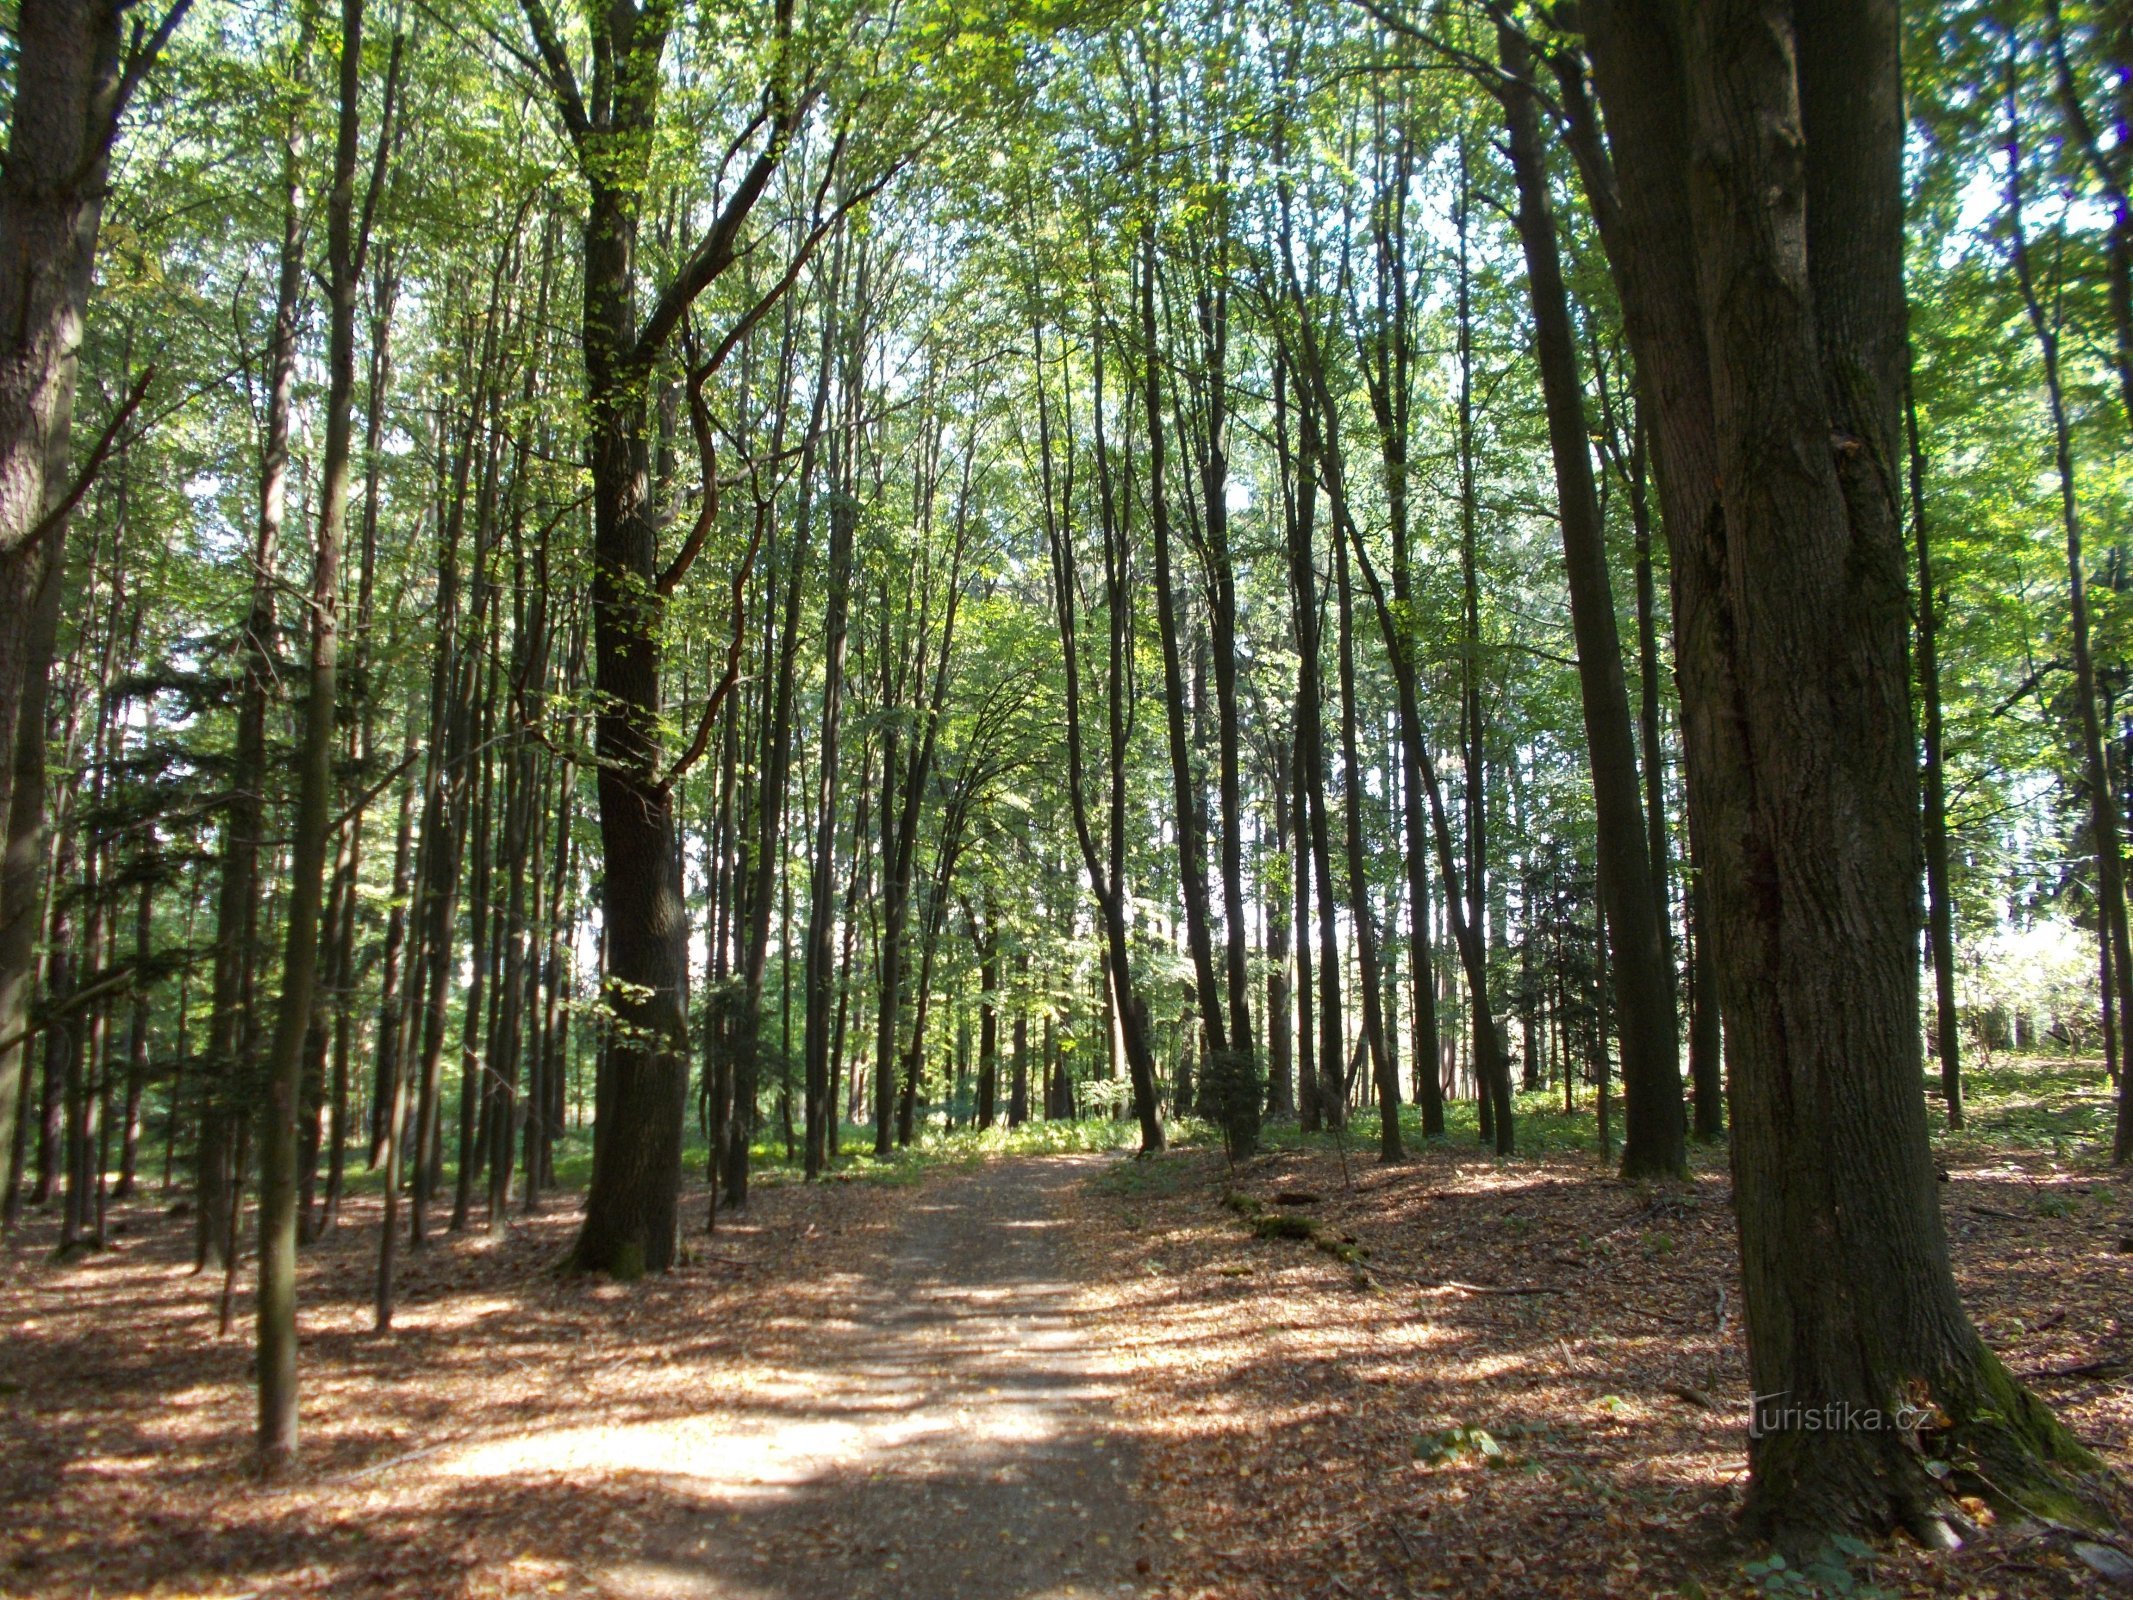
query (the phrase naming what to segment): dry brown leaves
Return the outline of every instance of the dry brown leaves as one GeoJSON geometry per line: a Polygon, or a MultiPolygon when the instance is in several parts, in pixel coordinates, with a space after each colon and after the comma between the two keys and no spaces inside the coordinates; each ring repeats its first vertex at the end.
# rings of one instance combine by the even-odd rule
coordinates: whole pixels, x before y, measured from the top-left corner
{"type": "MultiPolygon", "coordinates": [[[[1324,1242],[1361,1244],[1374,1289],[1358,1289],[1353,1265],[1303,1241],[1262,1239],[1219,1201],[1232,1182],[1219,1157],[1198,1151],[1112,1165],[1072,1195],[1081,1331],[1126,1378],[1121,1431],[1138,1435],[1152,1550],[1143,1582],[1167,1600],[1409,1595],[1753,1595],[1732,1524],[1743,1476],[1745,1383],[1726,1178],[1715,1164],[1678,1189],[1638,1190],[1569,1157],[1496,1161],[1441,1148],[1392,1170],[1319,1152],[1252,1162],[1233,1181],[1270,1209],[1313,1217],[1324,1242]]],[[[921,1189],[768,1187],[681,1271],[633,1286],[554,1275],[576,1218],[567,1201],[499,1236],[452,1235],[406,1263],[396,1332],[382,1340],[368,1331],[376,1206],[352,1203],[340,1231],[303,1256],[305,1461],[293,1482],[265,1488],[247,1475],[252,1406],[247,1294],[228,1338],[214,1333],[219,1283],[189,1273],[189,1222],[146,1200],[114,1208],[114,1249],[67,1265],[51,1262],[49,1221],[17,1236],[0,1306],[0,1596],[517,1596],[589,1593],[602,1559],[675,1531],[670,1455],[730,1450],[735,1433],[787,1427],[826,1331],[846,1323],[921,1189]]],[[[2133,1218],[2102,1172],[2027,1157],[1954,1172],[1944,1197],[1966,1295],[1988,1337],[2122,1473],[2133,1458],[2122,1240],[2133,1218]]],[[[1894,1548],[1871,1575],[1880,1593],[1949,1597],[2092,1595],[2097,1583],[2061,1549],[2002,1530],[1953,1558],[1894,1548]]],[[[743,1585],[824,1560],[817,1529],[734,1516],[712,1530],[743,1585]]]]}
{"type": "MultiPolygon", "coordinates": [[[[1458,1594],[1579,1596],[1760,1594],[1732,1526],[1745,1477],[1746,1372],[1727,1175],[1708,1155],[1689,1184],[1649,1191],[1620,1183],[1585,1159],[1536,1157],[1500,1164],[1466,1149],[1434,1149],[1397,1168],[1327,1152],[1270,1154],[1230,1175],[1219,1155],[1187,1151],[1090,1187],[1081,1198],[1084,1247],[1105,1268],[1097,1295],[1126,1369],[1157,1531],[1156,1595],[1175,1600],[1458,1594]],[[1315,1217],[1326,1244],[1360,1243],[1375,1290],[1359,1288],[1354,1268],[1306,1242],[1260,1238],[1220,1198],[1234,1186],[1269,1207],[1315,1217]]],[[[2133,1391],[2111,1359],[2133,1356],[2125,1293],[2133,1215],[2096,1169],[2014,1161],[1955,1173],[1943,1193],[1965,1298],[1990,1340],[2122,1474],[2133,1461],[2133,1391]]],[[[1982,1597],[2098,1594],[2097,1582],[2062,1550],[2003,1528],[1954,1557],[1897,1547],[1860,1578],[1885,1594],[1982,1597]]]]}
{"type": "MultiPolygon", "coordinates": [[[[722,1217],[716,1239],[692,1235],[699,1259],[662,1278],[626,1285],[556,1274],[577,1218],[569,1196],[500,1235],[445,1235],[403,1262],[394,1331],[382,1339],[370,1331],[378,1203],[351,1201],[337,1230],[301,1257],[303,1467],[288,1484],[262,1487],[249,1474],[252,1419],[250,1261],[240,1275],[231,1335],[216,1337],[220,1278],[190,1273],[191,1222],[150,1199],[113,1206],[112,1249],[65,1265],[51,1261],[55,1225],[35,1218],[11,1243],[0,1313],[0,1596],[489,1596],[589,1593],[580,1571],[587,1557],[628,1547],[635,1528],[662,1515],[657,1461],[609,1460],[615,1449],[656,1452],[664,1432],[689,1427],[706,1412],[776,1394],[783,1351],[868,1261],[905,1196],[898,1191],[841,1185],[759,1188],[745,1220],[722,1217]],[[515,1471],[511,1442],[538,1428],[545,1442],[537,1471],[515,1471]]],[[[704,1197],[692,1191],[686,1213],[700,1229],[704,1197]]],[[[768,1549],[750,1557],[766,1566],[786,1553],[768,1549]]]]}

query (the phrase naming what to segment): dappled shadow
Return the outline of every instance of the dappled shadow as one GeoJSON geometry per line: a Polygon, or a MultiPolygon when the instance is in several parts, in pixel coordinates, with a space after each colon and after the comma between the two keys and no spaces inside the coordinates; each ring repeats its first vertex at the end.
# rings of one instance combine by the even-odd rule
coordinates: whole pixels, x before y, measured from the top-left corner
{"type": "MultiPolygon", "coordinates": [[[[554,1274],[576,1220],[565,1207],[490,1235],[443,1238],[407,1264],[395,1333],[368,1332],[375,1206],[303,1257],[305,1471],[285,1487],[250,1483],[249,1264],[227,1340],[213,1336],[218,1282],[188,1275],[188,1222],[135,1202],[114,1252],[60,1266],[43,1257],[48,1219],[22,1238],[0,1306],[0,1594],[690,1596],[777,1600],[856,1595],[1032,1600],[1127,1593],[1317,1600],[1376,1593],[1653,1594],[1736,1587],[1745,1382],[1729,1188],[1718,1156],[1688,1185],[1637,1189],[1575,1158],[1497,1160],[1441,1146],[1402,1168],[1283,1153],[1230,1174],[1216,1156],[1004,1162],[909,1189],[767,1187],[673,1274],[628,1285],[554,1274]],[[1257,1239],[1217,1198],[1233,1182],[1363,1243],[1372,1287],[1307,1242],[1257,1239]]],[[[2121,1344],[2126,1198],[2099,1176],[2034,1164],[1955,1170],[1943,1206],[1971,1308],[2019,1372],[2070,1367],[2121,1344]]],[[[2123,1464],[2133,1411],[2109,1378],[2071,1373],[2050,1391],[2085,1434],[2123,1464]]],[[[1939,1572],[1902,1571],[1923,1593],[1960,1593],[1939,1572]]]]}
{"type": "MultiPolygon", "coordinates": [[[[1106,1175],[1089,1201],[1090,1222],[1116,1265],[1102,1289],[1136,1375],[1130,1398],[1181,1594],[1204,1588],[1233,1600],[1381,1594],[1630,1595],[1754,1592],[1735,1522],[1746,1471],[1747,1378],[1731,1195],[1721,1153],[1704,1153],[1692,1183],[1646,1187],[1624,1184],[1589,1161],[1545,1156],[1507,1162],[1442,1145],[1397,1168],[1337,1159],[1334,1152],[1279,1153],[1239,1168],[1190,1152],[1106,1175]],[[1299,1240],[1258,1238],[1219,1198],[1231,1188],[1315,1221],[1328,1241],[1365,1247],[1366,1284],[1345,1261],[1299,1240]]],[[[1968,1303],[2019,1370],[2031,1371],[2053,1351],[2113,1344],[2119,1312],[2096,1248],[2127,1213],[2121,1196],[2093,1180],[2056,1194],[2062,1174],[2005,1174],[2031,1191],[2020,1204],[1958,1174],[1946,1196],[1968,1303]],[[1969,1237],[1965,1217],[1998,1232],[1969,1237]]],[[[2033,1552],[1985,1547],[1967,1567],[1901,1548],[1882,1557],[1898,1592],[2072,1594],[2076,1576],[2008,1577],[2039,1566],[2033,1552]]],[[[2065,1414],[2121,1468],[2133,1436],[2127,1395],[2092,1388],[2065,1414]]]]}
{"type": "Polygon", "coordinates": [[[657,1596],[1062,1596],[1117,1592],[1135,1579],[1134,1457],[1106,1414],[1107,1381],[1058,1246],[1054,1205],[1084,1168],[1071,1161],[1004,1164],[913,1194],[769,1191],[675,1275],[630,1286],[555,1277],[546,1270],[568,1236],[563,1216],[435,1245],[410,1271],[396,1332],[382,1340],[366,1331],[373,1226],[360,1225],[306,1254],[305,1475],[271,1490],[245,1480],[249,1339],[213,1339],[214,1286],[185,1275],[177,1222],[142,1216],[126,1249],[88,1266],[29,1265],[8,1291],[9,1357],[22,1390],[0,1420],[16,1463],[0,1474],[0,1522],[13,1527],[37,1503],[62,1508],[57,1525],[38,1537],[0,1536],[0,1592],[69,1593],[259,1585],[276,1594],[592,1593],[657,1596]]]}

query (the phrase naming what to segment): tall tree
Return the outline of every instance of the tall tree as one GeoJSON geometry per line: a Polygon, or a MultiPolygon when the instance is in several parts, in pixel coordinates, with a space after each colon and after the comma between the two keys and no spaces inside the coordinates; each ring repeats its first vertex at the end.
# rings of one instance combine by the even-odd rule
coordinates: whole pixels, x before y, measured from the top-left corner
{"type": "Polygon", "coordinates": [[[129,102],[189,8],[190,0],[175,0],[157,23],[137,15],[128,31],[125,0],[32,0],[18,8],[13,34],[13,91],[4,164],[0,164],[0,400],[0,818],[6,819],[5,858],[0,864],[0,1150],[10,1149],[26,1060],[44,829],[44,680],[55,638],[67,519],[140,396],[119,412],[78,475],[71,471],[72,428],[83,328],[115,142],[129,102]]]}
{"type": "Polygon", "coordinates": [[[294,1462],[298,1442],[296,1377],[297,1105],[305,1037],[311,1026],[326,860],[333,823],[341,560],[351,465],[357,305],[373,210],[366,201],[359,220],[356,195],[362,93],[364,0],[342,0],[338,75],[339,105],[328,213],[328,391],[320,508],[308,609],[309,659],[282,980],[266,1071],[261,1133],[260,1276],[257,1304],[259,1391],[258,1444],[263,1470],[276,1473],[294,1462]]]}
{"type": "Polygon", "coordinates": [[[1607,922],[1612,984],[1621,1025],[1625,1110],[1622,1172],[1629,1177],[1671,1177],[1685,1171],[1685,1110],[1680,1077],[1678,1028],[1648,841],[1600,505],[1594,478],[1581,373],[1541,143],[1530,47],[1518,27],[1503,19],[1497,25],[1500,89],[1508,130],[1506,147],[1519,197],[1515,223],[1522,243],[1555,478],[1595,808],[1599,880],[1607,922]]]}
{"type": "Polygon", "coordinates": [[[1790,1421],[1835,1404],[1887,1417],[1925,1391],[1946,1423],[1934,1452],[1974,1462],[1984,1492],[2080,1514],[2069,1476],[2093,1460],[1984,1346],[1963,1310],[1949,1266],[1925,1124],[1917,1008],[1915,768],[1906,643],[1906,589],[1896,472],[1903,343],[1901,108],[1895,4],[1785,6],[1730,0],[1685,14],[1641,0],[1611,0],[1584,13],[1620,191],[1620,222],[1611,241],[1638,367],[1655,405],[1655,462],[1679,580],[1677,630],[1692,805],[1703,808],[1728,1033],[1736,1187],[1753,1389],[1788,1406],[1750,1439],[1749,1525],[1799,1544],[1900,1524],[1943,1544],[1952,1536],[1949,1502],[1902,1429],[1810,1428],[1790,1421]]]}
{"type": "MultiPolygon", "coordinates": [[[[662,60],[677,17],[673,0],[623,1],[592,19],[592,75],[584,85],[544,0],[522,0],[535,52],[589,201],[582,233],[584,420],[593,488],[593,648],[608,996],[616,1021],[603,1038],[593,1178],[573,1259],[579,1268],[629,1276],[670,1266],[676,1249],[682,1127],[686,1102],[688,933],[672,792],[682,766],[666,764],[660,734],[661,612],[702,548],[700,536],[661,563],[659,511],[650,493],[649,377],[700,295],[733,265],[749,219],[821,93],[804,71],[794,41],[792,0],[773,5],[761,110],[749,123],[757,152],[725,195],[699,239],[639,315],[639,240],[651,159],[661,127],[662,60]]],[[[792,281],[789,272],[742,315],[752,325],[792,281]]]]}

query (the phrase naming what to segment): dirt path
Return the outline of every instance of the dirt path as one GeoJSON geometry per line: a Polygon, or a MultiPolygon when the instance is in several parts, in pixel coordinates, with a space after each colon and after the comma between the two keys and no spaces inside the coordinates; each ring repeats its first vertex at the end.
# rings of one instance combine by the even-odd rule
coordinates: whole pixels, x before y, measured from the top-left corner
{"type": "Polygon", "coordinates": [[[618,1548],[579,1567],[606,1594],[659,1600],[803,1600],[860,1594],[918,1600],[1113,1596],[1135,1592],[1138,1529],[1131,1445],[1109,1416],[1110,1385],[1077,1300],[1071,1255],[1061,1241],[1063,1192],[1087,1174],[1092,1157],[1002,1161],[938,1180],[906,1203],[879,1273],[840,1300],[782,1321],[774,1331],[779,1378],[738,1395],[712,1395],[697,1415],[584,1426],[463,1448],[426,1464],[440,1477],[505,1479],[517,1487],[542,1474],[654,1474],[665,1492],[618,1548]]]}

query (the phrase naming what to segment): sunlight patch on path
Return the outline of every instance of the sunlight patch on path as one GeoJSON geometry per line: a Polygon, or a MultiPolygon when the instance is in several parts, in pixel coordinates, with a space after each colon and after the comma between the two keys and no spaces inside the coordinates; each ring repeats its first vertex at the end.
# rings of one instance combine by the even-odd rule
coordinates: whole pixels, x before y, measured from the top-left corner
{"type": "Polygon", "coordinates": [[[769,1363],[701,1387],[702,1409],[622,1412],[612,1424],[583,1420],[455,1445],[422,1462],[421,1471],[491,1492],[557,1477],[620,1507],[600,1550],[579,1555],[578,1571],[615,1600],[815,1600],[864,1594],[872,1600],[1105,1600],[1136,1593],[1133,1453],[1113,1423],[1114,1378],[1089,1333],[1080,1290],[1064,1260],[1057,1200],[1081,1163],[1009,1162],[943,1181],[936,1196],[906,1213],[874,1278],[837,1280],[821,1298],[779,1310],[769,1363]]]}

